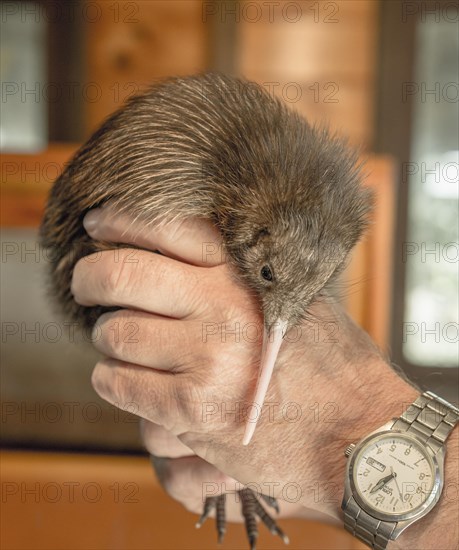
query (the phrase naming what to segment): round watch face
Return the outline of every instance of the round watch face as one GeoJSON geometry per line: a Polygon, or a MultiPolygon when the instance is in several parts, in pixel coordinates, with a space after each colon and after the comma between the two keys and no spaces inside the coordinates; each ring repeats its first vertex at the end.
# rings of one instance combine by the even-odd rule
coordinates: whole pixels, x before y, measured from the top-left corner
{"type": "Polygon", "coordinates": [[[357,454],[353,461],[352,474],[353,484],[359,498],[365,505],[382,514],[389,515],[403,515],[415,513],[433,496],[433,492],[437,490],[436,468],[428,451],[415,439],[396,432],[389,432],[374,437],[367,442],[357,454]]]}

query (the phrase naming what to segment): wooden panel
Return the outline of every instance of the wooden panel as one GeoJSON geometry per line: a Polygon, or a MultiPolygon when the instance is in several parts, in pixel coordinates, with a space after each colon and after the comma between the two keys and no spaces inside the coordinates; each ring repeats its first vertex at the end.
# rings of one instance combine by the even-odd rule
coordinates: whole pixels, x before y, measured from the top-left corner
{"type": "Polygon", "coordinates": [[[368,182],[375,190],[377,198],[377,207],[374,214],[373,226],[367,246],[367,255],[366,276],[368,277],[369,285],[366,315],[364,325],[371,336],[385,351],[389,351],[389,327],[393,297],[392,264],[394,255],[393,251],[395,235],[395,224],[397,177],[397,170],[394,162],[381,157],[372,164],[372,169],[369,175],[368,182]]]}
{"type": "Polygon", "coordinates": [[[287,19],[289,11],[275,10],[272,23],[263,19],[255,23],[241,17],[239,35],[241,43],[238,50],[240,67],[243,72],[261,69],[276,75],[295,77],[314,74],[319,77],[335,77],[341,75],[357,77],[371,77],[374,71],[372,64],[374,57],[375,7],[376,2],[361,2],[353,3],[346,0],[335,2],[295,2],[296,6],[301,6],[301,15],[297,21],[291,22],[287,19]]]}
{"type": "Polygon", "coordinates": [[[260,83],[279,82],[278,92],[290,83],[295,83],[304,89],[303,99],[296,105],[311,121],[327,121],[332,128],[349,137],[355,143],[368,148],[372,141],[374,124],[373,119],[378,13],[378,1],[312,1],[294,2],[288,11],[281,2],[268,14],[267,2],[242,2],[237,28],[239,41],[236,53],[236,66],[238,71],[246,77],[260,83]],[[260,20],[254,20],[255,8],[248,7],[258,5],[260,20]],[[317,92],[309,89],[318,85],[317,92]],[[334,90],[336,91],[332,98],[328,95],[334,90]]]}
{"type": "MultiPolygon", "coordinates": [[[[147,457],[100,456],[72,454],[1,452],[2,494],[0,548],[11,550],[174,550],[182,548],[201,550],[217,548],[215,528],[210,520],[199,531],[193,527],[197,517],[188,512],[164,493],[154,476],[147,457]]],[[[280,520],[290,537],[290,549],[306,550],[316,548],[339,549],[359,549],[363,547],[343,530],[304,520],[280,520]]],[[[248,549],[243,525],[230,524],[224,543],[218,547],[224,550],[248,549]]],[[[261,528],[258,549],[284,549],[283,543],[261,528]]]]}
{"type": "Polygon", "coordinates": [[[31,155],[25,155],[5,154],[1,155],[0,169],[1,173],[1,209],[0,222],[3,227],[38,227],[44,212],[47,194],[53,183],[77,149],[77,144],[51,144],[45,151],[31,155]]]}
{"type": "MultiPolygon", "coordinates": [[[[327,123],[337,132],[356,144],[366,144],[372,141],[373,129],[370,121],[372,117],[373,103],[372,96],[366,87],[358,80],[353,80],[346,78],[338,79],[332,80],[317,80],[313,82],[301,83],[302,90],[301,101],[289,104],[296,109],[312,123],[327,123]]],[[[288,83],[282,96],[286,93],[293,95],[295,88],[290,88],[288,83]]]]}
{"type": "Polygon", "coordinates": [[[391,316],[392,292],[392,269],[394,238],[395,197],[397,183],[395,165],[391,159],[386,157],[371,157],[366,164],[367,179],[365,183],[375,191],[376,203],[371,225],[365,237],[357,246],[353,253],[351,262],[345,274],[346,285],[345,298],[346,308],[356,322],[362,326],[382,349],[386,351],[389,344],[389,324],[391,316]]]}
{"type": "Polygon", "coordinates": [[[128,97],[156,79],[200,72],[208,68],[209,46],[208,26],[203,21],[201,0],[162,0],[135,2],[122,0],[113,3],[100,0],[96,2],[87,2],[89,8],[93,11],[96,4],[99,15],[93,22],[86,21],[87,81],[95,84],[94,90],[98,90],[99,95],[96,101],[88,101],[85,107],[86,134],[92,133],[106,116],[121,106],[128,97]]]}
{"type": "Polygon", "coordinates": [[[38,227],[42,218],[48,192],[52,184],[61,172],[76,150],[78,145],[72,144],[51,144],[46,150],[40,153],[27,155],[21,154],[2,154],[0,163],[1,175],[1,211],[0,220],[2,226],[13,227],[38,227]]]}

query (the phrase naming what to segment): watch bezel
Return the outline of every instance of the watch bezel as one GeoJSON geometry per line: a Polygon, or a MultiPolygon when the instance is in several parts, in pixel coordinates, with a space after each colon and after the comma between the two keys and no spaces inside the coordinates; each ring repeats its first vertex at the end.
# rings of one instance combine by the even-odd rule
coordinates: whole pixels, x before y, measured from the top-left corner
{"type": "Polygon", "coordinates": [[[414,435],[395,429],[388,429],[371,433],[365,438],[359,442],[353,451],[348,463],[346,482],[347,487],[357,503],[365,512],[379,520],[383,521],[396,522],[415,519],[423,515],[432,509],[438,501],[442,491],[443,481],[442,463],[438,461],[436,455],[428,445],[414,435]],[[362,499],[354,482],[353,470],[355,462],[363,447],[364,447],[374,439],[383,437],[385,435],[395,435],[413,441],[424,449],[432,461],[434,468],[434,480],[430,495],[420,506],[412,511],[401,514],[388,514],[371,507],[362,499]]]}

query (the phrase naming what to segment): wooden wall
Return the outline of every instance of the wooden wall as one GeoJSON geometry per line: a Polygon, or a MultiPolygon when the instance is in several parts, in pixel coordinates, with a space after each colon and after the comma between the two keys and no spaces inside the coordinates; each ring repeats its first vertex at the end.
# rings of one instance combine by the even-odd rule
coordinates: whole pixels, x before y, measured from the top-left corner
{"type": "Polygon", "coordinates": [[[242,75],[263,85],[313,121],[328,121],[332,127],[347,136],[356,144],[368,149],[372,144],[374,124],[373,120],[379,0],[357,0],[277,2],[265,2],[261,0],[209,0],[162,0],[135,2],[124,0],[114,3],[99,0],[90,4],[99,4],[100,16],[84,23],[86,80],[97,84],[100,90],[100,99],[85,104],[85,131],[90,132],[111,112],[120,106],[127,97],[153,80],[173,75],[186,75],[209,69],[217,69],[242,75]]]}
{"type": "Polygon", "coordinates": [[[237,32],[236,66],[242,74],[260,83],[279,83],[272,89],[312,121],[328,120],[331,127],[349,137],[354,143],[368,149],[373,139],[373,118],[378,27],[378,0],[302,1],[282,4],[272,10],[271,18],[264,2],[260,0],[256,2],[243,2],[247,7],[245,17],[242,10],[237,32]],[[253,4],[261,5],[262,20],[254,22],[257,12],[253,4]],[[288,9],[283,9],[289,4],[293,5],[288,9]]]}
{"type": "MultiPolygon", "coordinates": [[[[223,545],[217,545],[215,527],[211,518],[199,531],[193,526],[198,517],[186,511],[182,506],[165,494],[154,476],[148,457],[137,457],[72,454],[1,452],[0,457],[2,468],[2,493],[0,547],[5,550],[214,550],[248,550],[244,526],[240,524],[230,524],[223,545]]],[[[287,548],[278,537],[273,536],[261,525],[257,548],[273,550],[343,549],[354,550],[365,548],[356,539],[343,530],[313,522],[288,519],[279,522],[292,541],[287,548]]]]}
{"type": "Polygon", "coordinates": [[[129,96],[156,80],[171,76],[181,76],[204,71],[208,68],[211,48],[209,40],[209,26],[202,21],[202,0],[168,0],[140,1],[121,0],[114,3],[103,0],[88,3],[98,5],[100,16],[93,22],[86,21],[84,28],[85,36],[85,54],[86,80],[97,84],[100,91],[100,100],[93,102],[86,102],[84,115],[86,135],[94,131],[104,118],[122,105],[129,96]]]}

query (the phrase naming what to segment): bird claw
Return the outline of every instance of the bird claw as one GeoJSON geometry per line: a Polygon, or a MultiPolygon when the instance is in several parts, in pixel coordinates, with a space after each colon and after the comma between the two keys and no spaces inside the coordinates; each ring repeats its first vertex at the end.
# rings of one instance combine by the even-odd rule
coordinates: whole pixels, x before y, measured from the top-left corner
{"type": "MultiPolygon", "coordinates": [[[[249,489],[245,488],[238,492],[241,499],[241,508],[245,523],[246,530],[251,550],[255,550],[258,537],[258,528],[257,521],[261,520],[272,534],[279,536],[285,544],[289,544],[289,539],[262,505],[256,493],[249,489]]],[[[197,529],[201,526],[215,509],[216,527],[218,535],[218,542],[222,543],[226,530],[226,495],[224,494],[214,497],[208,497],[205,502],[202,514],[196,524],[197,529]]],[[[269,506],[279,513],[279,507],[275,498],[264,495],[261,495],[261,499],[269,506]]]]}

